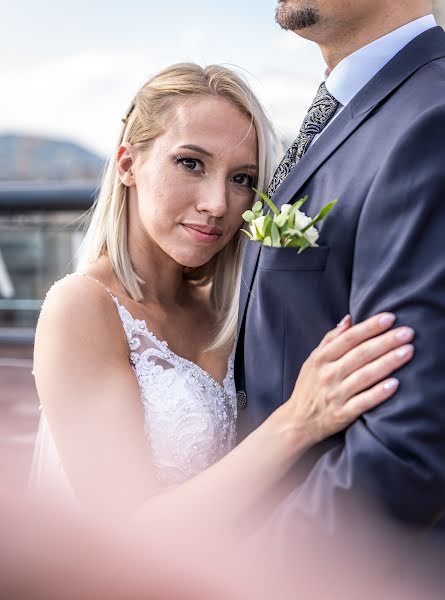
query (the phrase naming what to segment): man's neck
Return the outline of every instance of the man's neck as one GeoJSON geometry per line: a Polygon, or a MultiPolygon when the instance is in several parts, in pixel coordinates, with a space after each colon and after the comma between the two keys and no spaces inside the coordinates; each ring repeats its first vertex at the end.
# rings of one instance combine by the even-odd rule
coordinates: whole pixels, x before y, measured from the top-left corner
{"type": "Polygon", "coordinates": [[[356,31],[350,29],[343,34],[338,34],[333,38],[322,42],[318,42],[328,69],[330,71],[345,58],[363,47],[384,36],[417,19],[430,14],[427,10],[409,15],[401,15],[396,19],[392,14],[390,19],[383,16],[380,20],[366,28],[361,24],[357,27],[356,31]]]}

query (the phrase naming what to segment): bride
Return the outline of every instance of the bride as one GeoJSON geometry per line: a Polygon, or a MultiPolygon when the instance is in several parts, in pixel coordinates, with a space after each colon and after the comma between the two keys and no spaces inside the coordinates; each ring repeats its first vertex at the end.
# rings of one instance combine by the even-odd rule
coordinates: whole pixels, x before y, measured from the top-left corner
{"type": "Polygon", "coordinates": [[[243,80],[229,70],[215,65],[204,69],[192,64],[179,64],[162,71],[141,87],[123,120],[122,132],[93,210],[83,247],[80,270],[57,282],[47,294],[36,332],[34,370],[42,411],[32,473],[33,487],[61,485],[81,506],[118,515],[151,512],[159,499],[165,511],[179,504],[222,524],[229,524],[248,512],[262,496],[274,489],[311,445],[337,432],[395,393],[399,382],[389,376],[413,357],[412,345],[403,353],[393,325],[395,316],[386,312],[353,327],[348,315],[336,330],[329,332],[305,363],[290,398],[247,438],[236,446],[237,407],[233,373],[233,358],[243,245],[242,215],[254,202],[252,187],[266,189],[273,165],[273,131],[262,109],[243,80]]]}

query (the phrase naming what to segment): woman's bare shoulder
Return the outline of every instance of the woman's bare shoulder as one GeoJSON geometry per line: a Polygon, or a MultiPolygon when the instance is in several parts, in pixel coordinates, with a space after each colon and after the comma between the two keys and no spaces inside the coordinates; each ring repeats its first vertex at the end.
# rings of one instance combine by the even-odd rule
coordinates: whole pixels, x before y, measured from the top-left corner
{"type": "Polygon", "coordinates": [[[73,273],[54,283],[48,291],[42,306],[41,317],[50,318],[70,317],[78,321],[80,317],[96,316],[110,308],[116,310],[115,305],[110,295],[105,288],[91,278],[80,273],[73,273]]]}
{"type": "Polygon", "coordinates": [[[58,281],[51,287],[47,294],[41,310],[36,332],[36,346],[43,341],[50,343],[56,339],[62,342],[70,340],[74,345],[85,344],[122,350],[125,345],[124,333],[116,305],[110,293],[99,282],[81,274],[73,273],[58,281]]]}

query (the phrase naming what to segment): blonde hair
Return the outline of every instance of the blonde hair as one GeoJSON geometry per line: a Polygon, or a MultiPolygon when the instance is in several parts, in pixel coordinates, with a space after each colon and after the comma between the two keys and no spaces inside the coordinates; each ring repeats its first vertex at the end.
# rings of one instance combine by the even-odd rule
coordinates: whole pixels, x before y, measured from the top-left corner
{"type": "MultiPolygon", "coordinates": [[[[125,142],[131,143],[138,150],[145,150],[153,139],[165,132],[168,115],[177,102],[189,96],[218,96],[227,99],[249,118],[256,131],[258,143],[258,189],[265,190],[273,167],[276,139],[271,125],[264,111],[247,84],[240,76],[225,67],[214,65],[203,68],[195,64],[183,63],[166,68],[146,82],[136,95],[123,120],[123,127],[117,147],[107,166],[98,196],[91,210],[91,217],[79,255],[79,269],[106,254],[121,285],[133,300],[140,301],[143,297],[140,286],[144,283],[134,270],[129,256],[127,234],[127,187],[119,180],[116,157],[118,148],[125,142]]],[[[203,284],[211,283],[211,299],[218,316],[218,330],[211,349],[221,348],[233,341],[236,332],[241,271],[246,236],[239,230],[232,240],[206,265],[197,269],[184,269],[185,277],[203,284]]]]}

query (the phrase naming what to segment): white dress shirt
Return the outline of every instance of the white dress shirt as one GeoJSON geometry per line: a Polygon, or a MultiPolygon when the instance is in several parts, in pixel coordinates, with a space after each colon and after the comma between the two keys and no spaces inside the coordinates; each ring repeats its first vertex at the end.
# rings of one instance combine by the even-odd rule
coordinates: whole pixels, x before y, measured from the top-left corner
{"type": "Polygon", "coordinates": [[[435,17],[431,14],[415,20],[368,44],[342,60],[330,73],[325,82],[327,89],[335,99],[339,101],[339,106],[335,114],[321,133],[315,136],[312,143],[319,137],[361,89],[401,50],[416,37],[437,25],[435,17]]]}

